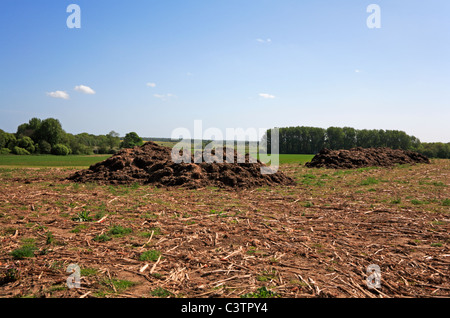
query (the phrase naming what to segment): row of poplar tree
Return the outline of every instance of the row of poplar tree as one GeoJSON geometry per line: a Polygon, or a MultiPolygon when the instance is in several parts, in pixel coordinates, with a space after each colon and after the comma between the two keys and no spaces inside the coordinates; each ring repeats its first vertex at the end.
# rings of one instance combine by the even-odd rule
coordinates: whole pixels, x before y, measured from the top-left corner
{"type": "MultiPolygon", "coordinates": [[[[358,129],[347,127],[329,127],[328,129],[315,127],[298,126],[292,127],[279,128],[279,150],[280,154],[314,154],[325,148],[334,150],[341,149],[349,149],[357,147],[367,148],[374,147],[386,147],[394,149],[413,150],[435,158],[450,158],[450,143],[422,143],[417,137],[408,135],[403,131],[396,130],[358,129]]],[[[267,130],[265,137],[269,151],[271,144],[271,138],[266,138],[271,136],[271,130],[267,130]]]]}

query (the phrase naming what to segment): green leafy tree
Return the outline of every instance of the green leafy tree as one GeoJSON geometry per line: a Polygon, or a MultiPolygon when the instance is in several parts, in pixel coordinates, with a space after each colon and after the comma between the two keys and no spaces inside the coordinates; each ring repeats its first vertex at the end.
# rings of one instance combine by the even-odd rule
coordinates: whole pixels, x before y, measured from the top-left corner
{"type": "Polygon", "coordinates": [[[350,149],[356,147],[356,131],[354,128],[348,127],[344,127],[343,129],[342,127],[343,135],[343,148],[346,149],[350,149]]]}
{"type": "Polygon", "coordinates": [[[35,151],[35,146],[33,141],[30,137],[24,136],[17,141],[18,148],[19,147],[20,147],[26,150],[30,153],[34,153],[35,151]]]}
{"type": "Polygon", "coordinates": [[[0,133],[0,144],[1,148],[7,148],[12,151],[13,149],[17,144],[17,140],[14,134],[3,132],[4,133],[0,133]]]}
{"type": "Polygon", "coordinates": [[[118,133],[114,131],[111,131],[106,135],[107,139],[107,143],[110,149],[120,148],[120,138],[118,133]]]}
{"type": "Polygon", "coordinates": [[[143,145],[143,141],[141,137],[140,138],[136,132],[129,132],[131,133],[127,133],[124,138],[121,145],[121,148],[130,148],[143,145]]]}
{"type": "Polygon", "coordinates": [[[47,141],[43,140],[41,141],[40,141],[37,148],[38,148],[39,153],[44,154],[50,154],[52,149],[52,146],[47,141]]]}
{"type": "Polygon", "coordinates": [[[16,136],[18,138],[25,136],[32,138],[34,142],[37,142],[37,138],[36,134],[40,127],[42,122],[41,119],[37,118],[31,118],[28,123],[26,123],[19,125],[17,129],[16,136]]]}
{"type": "Polygon", "coordinates": [[[364,130],[358,130],[356,134],[357,143],[357,147],[368,148],[370,147],[371,139],[370,135],[371,135],[370,131],[366,129],[362,129],[364,130]]]}
{"type": "Polygon", "coordinates": [[[16,154],[17,155],[30,155],[30,152],[23,148],[16,146],[14,147],[13,148],[12,153],[16,154]]]}
{"type": "Polygon", "coordinates": [[[327,138],[327,147],[331,149],[340,149],[344,148],[345,140],[345,136],[344,132],[342,128],[334,127],[330,127],[326,130],[327,138]]]}
{"type": "Polygon", "coordinates": [[[56,145],[52,147],[52,152],[54,155],[65,156],[70,154],[71,152],[70,148],[65,145],[61,144],[56,144],[56,145]]]}
{"type": "Polygon", "coordinates": [[[52,147],[57,144],[60,143],[65,133],[59,120],[52,118],[44,119],[36,132],[36,137],[39,141],[44,140],[48,142],[52,147]]]}
{"type": "Polygon", "coordinates": [[[6,155],[11,153],[11,150],[7,148],[0,148],[0,155],[6,155]]]}

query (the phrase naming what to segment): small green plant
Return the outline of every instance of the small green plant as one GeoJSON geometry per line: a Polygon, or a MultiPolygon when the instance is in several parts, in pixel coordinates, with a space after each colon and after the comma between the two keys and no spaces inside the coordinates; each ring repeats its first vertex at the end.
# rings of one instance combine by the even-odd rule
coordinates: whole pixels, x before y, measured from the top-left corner
{"type": "Polygon", "coordinates": [[[157,219],[159,216],[157,214],[151,213],[146,213],[144,215],[143,213],[140,217],[142,218],[149,219],[157,219]]]}
{"type": "Polygon", "coordinates": [[[156,250],[150,250],[145,252],[144,252],[139,256],[139,260],[142,261],[151,261],[156,262],[159,258],[161,256],[161,252],[156,250]]]}
{"type": "Polygon", "coordinates": [[[415,205],[419,205],[424,204],[424,202],[416,199],[411,200],[411,203],[415,205]]]}
{"type": "Polygon", "coordinates": [[[438,242],[434,243],[431,243],[431,247],[441,247],[444,245],[442,243],[438,242]]]}
{"type": "Polygon", "coordinates": [[[372,177],[368,177],[368,178],[360,182],[360,185],[372,185],[380,183],[378,182],[380,181],[372,177]]]}
{"type": "Polygon", "coordinates": [[[34,245],[36,241],[36,239],[34,238],[22,238],[21,241],[22,243],[30,245],[34,245]]]}
{"type": "Polygon", "coordinates": [[[136,282],[131,281],[127,280],[109,279],[103,279],[100,283],[103,285],[113,289],[119,293],[131,287],[136,285],[136,282]]]}
{"type": "Polygon", "coordinates": [[[274,280],[276,277],[276,271],[274,270],[270,271],[272,272],[267,271],[263,271],[261,275],[257,276],[257,280],[263,282],[274,280]]]}
{"type": "Polygon", "coordinates": [[[262,287],[258,289],[257,290],[257,291],[252,293],[248,293],[240,296],[242,297],[240,298],[278,298],[279,296],[279,295],[271,291],[267,290],[267,288],[266,287],[262,287]]]}
{"type": "Polygon", "coordinates": [[[140,188],[141,185],[139,183],[136,182],[134,183],[129,187],[133,190],[136,190],[140,188]]]}
{"type": "Polygon", "coordinates": [[[139,233],[139,236],[148,238],[152,236],[157,236],[162,234],[161,231],[162,230],[158,227],[155,227],[151,228],[147,231],[139,233]]]}
{"type": "Polygon", "coordinates": [[[117,225],[114,226],[109,229],[108,234],[113,236],[115,237],[119,237],[123,236],[132,232],[132,230],[131,228],[127,228],[117,225]]]}
{"type": "Polygon", "coordinates": [[[226,216],[226,212],[213,209],[211,210],[210,210],[209,214],[214,214],[218,216],[219,217],[224,217],[226,216]]]}
{"type": "Polygon", "coordinates": [[[154,278],[160,279],[164,276],[162,274],[158,273],[152,273],[151,276],[155,277],[154,278]]]}
{"type": "Polygon", "coordinates": [[[445,199],[444,201],[443,199],[442,205],[445,206],[450,206],[450,199],[445,199]]]}
{"type": "Polygon", "coordinates": [[[11,254],[15,259],[21,259],[34,257],[34,252],[36,249],[37,248],[33,245],[35,244],[26,244],[21,247],[12,251],[11,254]]]}
{"type": "Polygon", "coordinates": [[[98,270],[94,268],[81,268],[80,271],[80,275],[83,277],[93,276],[97,274],[98,272],[98,270]]]}
{"type": "Polygon", "coordinates": [[[299,182],[304,185],[312,185],[313,180],[317,179],[316,178],[316,176],[312,174],[305,174],[301,176],[302,178],[299,182]]]}
{"type": "Polygon", "coordinates": [[[53,243],[54,241],[54,237],[52,233],[51,232],[47,232],[46,235],[46,244],[49,245],[53,243]]]}
{"type": "Polygon", "coordinates": [[[102,234],[95,236],[93,240],[99,242],[105,242],[111,240],[112,238],[106,234],[102,234]]]}
{"type": "Polygon", "coordinates": [[[401,203],[401,199],[399,198],[397,199],[395,199],[390,202],[393,204],[400,204],[401,203]]]}
{"type": "Polygon", "coordinates": [[[172,293],[165,289],[161,287],[157,287],[157,288],[151,291],[150,294],[155,297],[163,298],[167,298],[173,295],[172,293]]]}
{"type": "Polygon", "coordinates": [[[85,229],[89,226],[82,224],[79,225],[75,227],[75,228],[71,230],[71,233],[77,233],[81,232],[82,229],[85,229]]]}
{"type": "Polygon", "coordinates": [[[78,222],[88,222],[92,221],[92,217],[90,216],[90,212],[85,210],[81,211],[71,220],[78,222]]]}

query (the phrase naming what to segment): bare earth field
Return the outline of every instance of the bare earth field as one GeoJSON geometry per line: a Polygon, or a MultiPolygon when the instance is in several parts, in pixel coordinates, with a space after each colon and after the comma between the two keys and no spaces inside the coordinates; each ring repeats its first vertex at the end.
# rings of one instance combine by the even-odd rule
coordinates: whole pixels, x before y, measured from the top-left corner
{"type": "Polygon", "coordinates": [[[432,160],[431,164],[405,165],[388,168],[369,168],[350,170],[314,169],[293,163],[282,165],[281,170],[296,180],[296,186],[265,187],[248,190],[227,190],[210,187],[201,189],[165,188],[138,185],[116,186],[72,183],[64,180],[76,170],[49,168],[40,169],[18,168],[0,168],[0,297],[133,298],[181,297],[198,298],[274,297],[289,298],[322,297],[450,297],[450,291],[450,222],[450,160],[432,160]],[[379,265],[381,272],[381,287],[373,290],[367,287],[367,267],[372,264],[379,265]],[[67,288],[68,264],[77,264],[81,271],[80,288],[67,288]]]}

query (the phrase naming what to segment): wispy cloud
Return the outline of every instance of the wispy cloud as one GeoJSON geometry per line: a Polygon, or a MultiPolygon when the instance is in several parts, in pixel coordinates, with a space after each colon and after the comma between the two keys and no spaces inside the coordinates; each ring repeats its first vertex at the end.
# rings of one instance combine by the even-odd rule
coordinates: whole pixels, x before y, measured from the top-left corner
{"type": "Polygon", "coordinates": [[[156,83],[150,82],[145,85],[152,88],[154,88],[156,87],[156,83]]]}
{"type": "Polygon", "coordinates": [[[260,93],[259,96],[265,99],[274,99],[275,97],[275,96],[270,94],[264,93],[260,93]]]}
{"type": "Polygon", "coordinates": [[[255,40],[260,43],[264,43],[267,44],[272,42],[273,41],[269,38],[265,39],[264,39],[259,38],[255,40]]]}
{"type": "Polygon", "coordinates": [[[362,70],[356,69],[355,68],[355,73],[360,73],[361,71],[362,70]]]}
{"type": "Polygon", "coordinates": [[[68,93],[64,91],[55,91],[53,92],[47,92],[46,95],[53,98],[56,98],[68,100],[70,97],[68,93]]]}
{"type": "Polygon", "coordinates": [[[91,88],[87,86],[83,85],[79,85],[74,88],[76,92],[77,91],[85,94],[91,95],[94,95],[96,92],[91,88]]]}
{"type": "Polygon", "coordinates": [[[163,101],[166,101],[172,98],[176,98],[177,96],[173,94],[169,93],[167,94],[155,94],[153,95],[154,97],[159,99],[163,101]]]}

